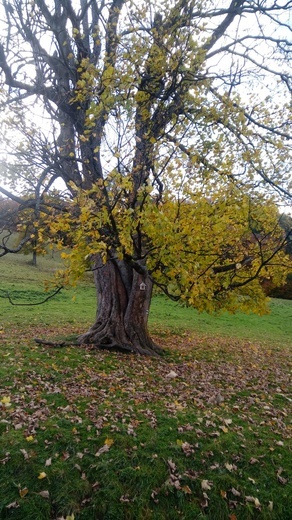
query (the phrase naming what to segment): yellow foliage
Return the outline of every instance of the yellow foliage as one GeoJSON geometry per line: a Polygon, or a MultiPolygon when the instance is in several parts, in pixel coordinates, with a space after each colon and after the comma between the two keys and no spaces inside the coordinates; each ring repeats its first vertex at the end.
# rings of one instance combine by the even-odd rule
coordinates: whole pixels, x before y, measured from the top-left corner
{"type": "Polygon", "coordinates": [[[53,230],[66,231],[66,238],[72,240],[72,247],[61,254],[67,264],[67,271],[61,274],[64,281],[74,284],[90,266],[96,254],[101,255],[105,263],[112,254],[112,220],[118,240],[115,246],[115,254],[118,259],[135,256],[134,241],[138,229],[143,236],[145,250],[149,249],[152,253],[147,256],[147,267],[155,283],[164,288],[173,296],[180,296],[185,303],[203,311],[213,312],[222,309],[234,312],[238,309],[248,312],[264,313],[268,310],[260,279],[272,277],[279,284],[284,282],[289,264],[283,252],[277,254],[278,262],[282,263],[281,269],[269,262],[271,252],[282,239],[282,231],[277,225],[277,209],[273,202],[261,197],[251,197],[235,187],[232,182],[214,185],[212,180],[205,182],[205,188],[191,189],[187,183],[182,190],[179,198],[171,190],[166,194],[163,204],[154,204],[152,188],[146,187],[140,190],[140,203],[134,208],[130,207],[119,194],[130,192],[133,186],[131,177],[122,176],[114,170],[106,181],[108,197],[116,202],[109,210],[103,202],[103,192],[104,182],[95,184],[89,191],[79,190],[72,206],[72,212],[53,220],[53,230]]]}

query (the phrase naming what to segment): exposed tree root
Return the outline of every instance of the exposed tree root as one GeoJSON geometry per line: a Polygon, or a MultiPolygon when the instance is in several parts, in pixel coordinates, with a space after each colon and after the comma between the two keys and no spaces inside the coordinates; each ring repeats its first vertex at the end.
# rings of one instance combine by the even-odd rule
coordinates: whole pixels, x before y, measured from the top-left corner
{"type": "Polygon", "coordinates": [[[67,346],[74,346],[78,345],[78,343],[62,341],[56,342],[34,338],[34,341],[38,344],[50,347],[59,348],[61,348],[67,346]]]}
{"type": "Polygon", "coordinates": [[[155,344],[148,338],[147,344],[145,347],[137,342],[133,343],[127,339],[124,341],[118,340],[111,334],[103,335],[105,334],[100,334],[95,331],[91,329],[86,333],[79,336],[78,341],[79,344],[90,345],[96,346],[98,348],[108,350],[115,350],[123,352],[130,352],[142,355],[151,356],[157,356],[164,351],[159,346],[155,344]]]}

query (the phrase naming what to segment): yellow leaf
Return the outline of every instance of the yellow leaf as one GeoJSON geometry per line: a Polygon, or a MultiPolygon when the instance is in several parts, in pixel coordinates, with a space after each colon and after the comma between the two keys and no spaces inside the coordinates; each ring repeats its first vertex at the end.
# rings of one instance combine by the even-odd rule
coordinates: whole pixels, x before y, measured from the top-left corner
{"type": "Polygon", "coordinates": [[[42,480],[43,479],[47,477],[45,476],[47,476],[45,472],[41,472],[38,477],[38,479],[42,480]]]}
{"type": "Polygon", "coordinates": [[[7,404],[10,403],[10,397],[6,396],[8,397],[4,396],[1,401],[3,404],[7,404]]]}
{"type": "Polygon", "coordinates": [[[31,434],[30,436],[27,436],[26,439],[27,442],[31,442],[35,439],[34,438],[31,434]]]}
{"type": "Polygon", "coordinates": [[[6,407],[4,408],[9,408],[11,406],[11,402],[10,397],[6,396],[8,397],[4,396],[1,401],[1,403],[6,407]]]}
{"type": "Polygon", "coordinates": [[[105,443],[104,441],[104,445],[106,445],[110,447],[114,444],[114,440],[109,438],[106,438],[105,443]]]}
{"type": "Polygon", "coordinates": [[[27,495],[28,491],[28,488],[26,487],[24,488],[19,490],[19,494],[21,498],[23,498],[27,495]]]}
{"type": "Polygon", "coordinates": [[[192,492],[189,486],[187,485],[184,486],[180,489],[186,494],[192,494],[192,492]]]}

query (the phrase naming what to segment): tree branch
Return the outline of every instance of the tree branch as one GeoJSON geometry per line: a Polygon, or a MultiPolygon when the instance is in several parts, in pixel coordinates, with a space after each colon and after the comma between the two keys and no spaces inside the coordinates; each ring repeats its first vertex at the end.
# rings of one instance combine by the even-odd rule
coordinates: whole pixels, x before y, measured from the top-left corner
{"type": "Polygon", "coordinates": [[[51,299],[59,293],[64,287],[65,286],[61,286],[52,294],[50,295],[40,302],[34,303],[15,303],[12,299],[8,292],[9,291],[5,291],[2,289],[0,289],[0,298],[8,299],[9,303],[14,306],[34,306],[41,305],[45,303],[49,300],[51,299]]]}

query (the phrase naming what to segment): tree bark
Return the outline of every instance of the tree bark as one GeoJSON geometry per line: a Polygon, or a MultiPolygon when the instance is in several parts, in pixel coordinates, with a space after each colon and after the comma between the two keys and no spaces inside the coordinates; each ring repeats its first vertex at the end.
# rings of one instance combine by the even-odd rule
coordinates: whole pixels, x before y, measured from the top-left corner
{"type": "Polygon", "coordinates": [[[148,332],[147,324],[152,292],[152,283],[148,276],[140,274],[124,261],[110,260],[103,264],[102,259],[97,257],[94,264],[94,275],[98,304],[96,320],[92,327],[77,339],[80,344],[93,344],[100,348],[121,350],[146,355],[158,355],[163,350],[153,342],[148,332]]]}
{"type": "Polygon", "coordinates": [[[32,258],[32,264],[35,268],[37,265],[37,253],[35,249],[33,249],[32,258]]]}

